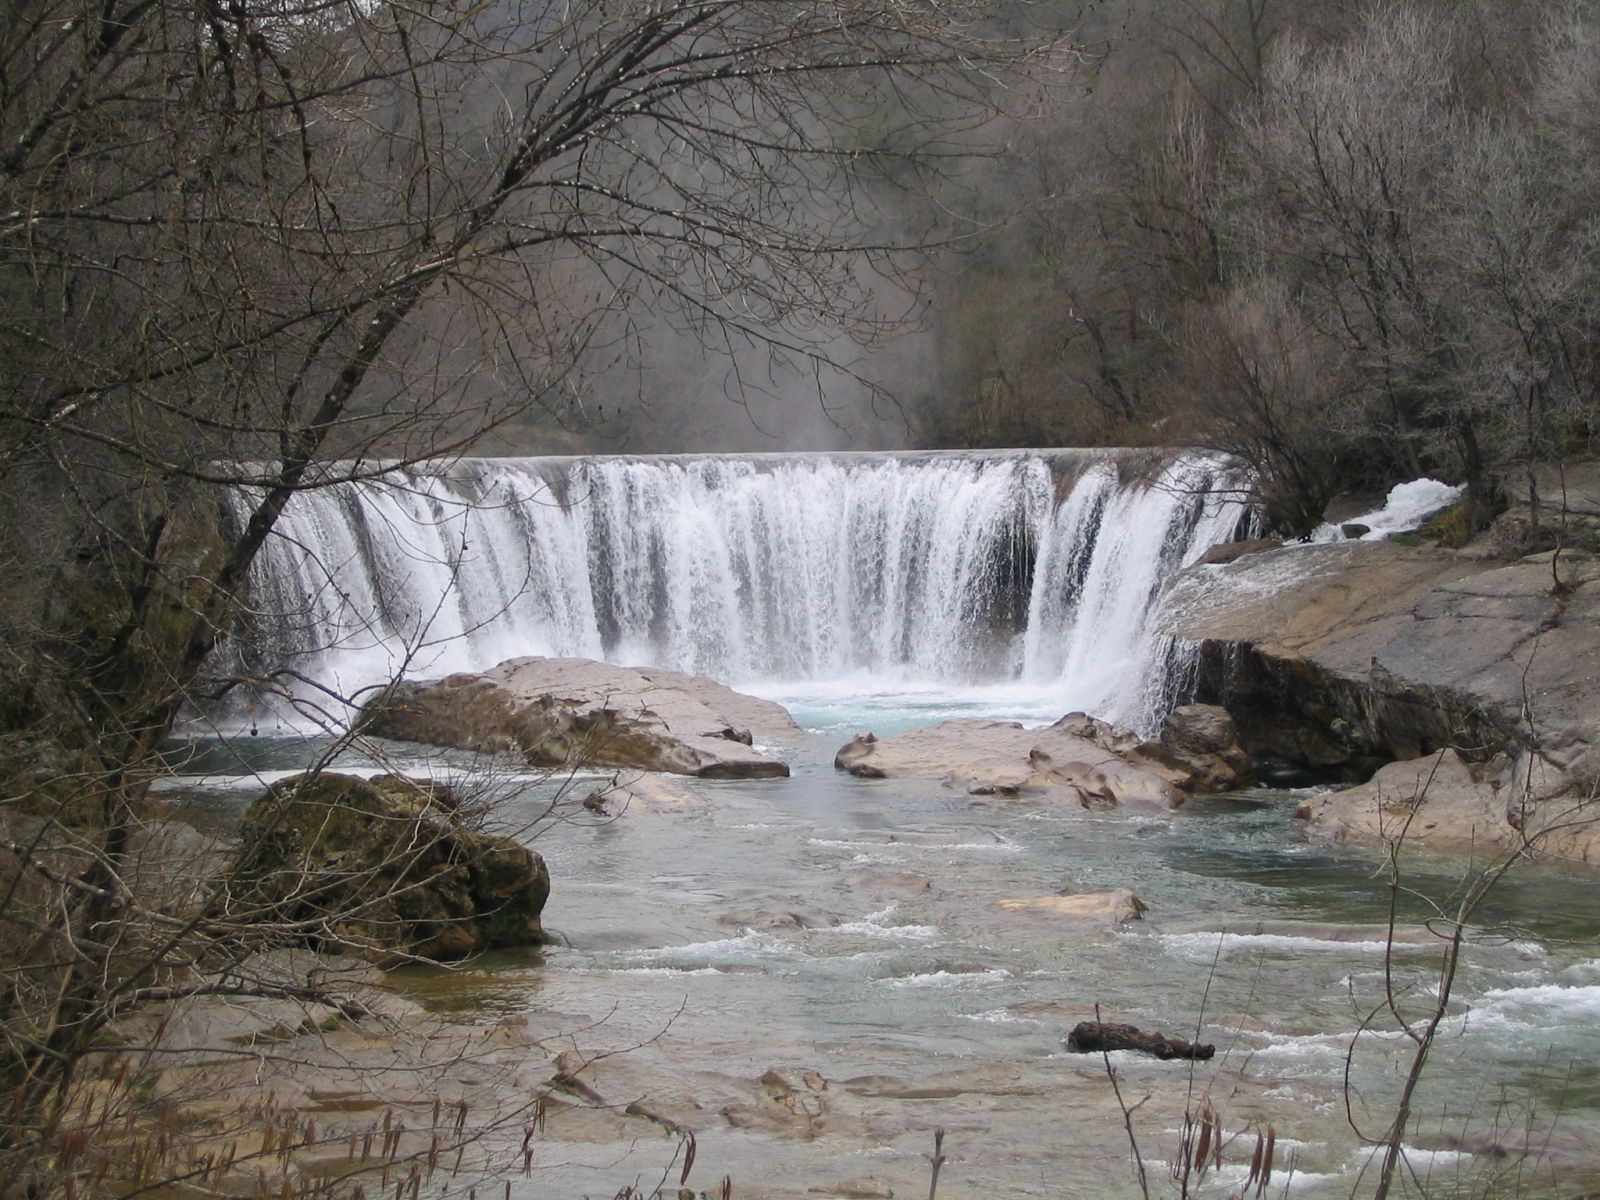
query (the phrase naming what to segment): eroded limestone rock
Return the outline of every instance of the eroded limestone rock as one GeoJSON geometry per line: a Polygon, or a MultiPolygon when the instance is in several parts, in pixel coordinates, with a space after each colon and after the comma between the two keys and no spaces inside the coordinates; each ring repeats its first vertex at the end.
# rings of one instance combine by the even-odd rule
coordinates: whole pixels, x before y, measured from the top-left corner
{"type": "MultiPolygon", "coordinates": [[[[1503,793],[1531,796],[1547,849],[1564,857],[1585,855],[1584,841],[1557,819],[1600,785],[1600,559],[1579,553],[1541,554],[1506,564],[1428,548],[1368,542],[1271,550],[1225,566],[1190,569],[1169,593],[1165,620],[1170,633],[1201,644],[1201,697],[1227,704],[1253,757],[1315,767],[1351,783],[1362,783],[1387,764],[1421,760],[1455,747],[1471,759],[1477,789],[1499,780],[1503,793]]],[[[1328,827],[1355,835],[1373,819],[1356,815],[1372,807],[1360,792],[1329,801],[1328,827]]],[[[1502,797],[1497,811],[1513,815],[1525,806],[1502,797]]],[[[1496,838],[1519,836],[1513,826],[1496,838]]]]}
{"type": "Polygon", "coordinates": [[[796,737],[799,731],[782,706],[739,693],[704,677],[650,668],[625,668],[588,660],[533,658],[512,659],[484,672],[402,684],[362,709],[363,728],[373,735],[459,748],[519,753],[535,765],[554,767],[616,767],[712,778],[758,778],[788,776],[788,765],[753,746],[796,737]]]}
{"type": "Polygon", "coordinates": [[[835,766],[863,779],[908,776],[938,778],[973,795],[1064,800],[1090,808],[1171,809],[1189,794],[1250,785],[1249,765],[1225,712],[1195,706],[1176,715],[1155,741],[1141,742],[1135,734],[1081,713],[1069,714],[1045,729],[1027,729],[1018,723],[968,720],[951,721],[881,740],[871,733],[859,734],[837,752],[835,766]]]}
{"type": "Polygon", "coordinates": [[[1452,748],[1386,766],[1365,784],[1316,796],[1302,802],[1294,815],[1307,821],[1313,833],[1336,841],[1366,844],[1396,843],[1454,853],[1504,853],[1530,843],[1543,855],[1600,864],[1600,824],[1584,798],[1536,797],[1525,774],[1532,755],[1516,763],[1502,757],[1483,763],[1471,763],[1452,748]]]}
{"type": "Polygon", "coordinates": [[[1452,748],[1425,756],[1384,766],[1365,784],[1316,796],[1302,802],[1294,814],[1319,835],[1341,842],[1379,843],[1404,838],[1407,843],[1452,850],[1497,847],[1513,832],[1507,821],[1502,789],[1507,781],[1503,772],[1477,770],[1452,748]]]}

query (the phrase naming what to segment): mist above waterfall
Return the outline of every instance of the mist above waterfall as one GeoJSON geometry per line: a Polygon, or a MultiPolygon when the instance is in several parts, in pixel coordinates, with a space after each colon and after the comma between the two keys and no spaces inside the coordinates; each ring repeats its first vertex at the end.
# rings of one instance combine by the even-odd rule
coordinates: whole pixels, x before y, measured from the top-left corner
{"type": "Polygon", "coordinates": [[[575,656],[670,667],[741,684],[778,681],[800,684],[867,676],[881,682],[962,686],[1007,681],[1041,691],[1058,712],[1081,709],[1141,725],[1161,701],[1163,658],[1145,625],[1165,577],[1231,532],[1241,512],[1222,461],[1174,455],[1140,471],[1113,451],[477,460],[405,474],[400,482],[349,483],[294,498],[252,581],[258,620],[236,648],[257,672],[286,666],[347,697],[400,673],[423,676],[483,668],[517,655],[575,656]]]}

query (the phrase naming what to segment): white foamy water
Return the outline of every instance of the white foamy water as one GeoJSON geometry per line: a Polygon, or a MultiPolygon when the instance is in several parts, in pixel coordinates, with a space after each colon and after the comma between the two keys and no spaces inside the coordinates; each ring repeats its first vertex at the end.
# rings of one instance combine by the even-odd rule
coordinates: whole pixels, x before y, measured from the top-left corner
{"type": "Polygon", "coordinates": [[[824,721],[847,698],[877,689],[904,708],[906,693],[980,689],[969,703],[993,712],[981,689],[1003,680],[1033,693],[1010,698],[1027,716],[1046,721],[1074,708],[1146,725],[1163,700],[1163,654],[1145,634],[1151,608],[1170,573],[1231,533],[1244,513],[1225,462],[1197,455],[1173,456],[1133,478],[1115,454],[1009,452],[992,454],[820,455],[637,459],[471,459],[440,470],[399,472],[396,479],[343,484],[295,496],[255,566],[251,592],[263,617],[253,637],[238,647],[260,669],[288,666],[348,697],[398,674],[425,676],[482,668],[521,654],[572,656],[671,667],[765,690],[816,683],[824,721]]]}
{"type": "Polygon", "coordinates": [[[1219,955],[1250,954],[1288,956],[1311,953],[1319,954],[1378,955],[1390,952],[1396,955],[1436,953],[1437,946],[1424,942],[1388,942],[1380,940],[1348,940],[1284,934],[1250,934],[1202,932],[1157,936],[1156,940],[1172,952],[1191,960],[1203,960],[1219,955]]]}
{"type": "Polygon", "coordinates": [[[1489,989],[1473,1002],[1470,1019],[1477,1022],[1492,1021],[1506,1027],[1543,1029],[1561,1026],[1590,1027],[1600,1021],[1600,985],[1574,986],[1548,984],[1538,986],[1489,989]]]}
{"type": "Polygon", "coordinates": [[[1346,541],[1341,525],[1356,524],[1366,526],[1368,530],[1359,540],[1381,540],[1393,534],[1417,529],[1430,517],[1453,504],[1465,491],[1464,486],[1447,484],[1437,480],[1425,478],[1397,485],[1389,492],[1383,505],[1339,524],[1325,523],[1312,533],[1310,540],[1316,543],[1346,541]]]}
{"type": "Polygon", "coordinates": [[[1030,1025],[1034,1023],[1017,1016],[1008,1009],[998,1008],[976,1013],[967,1013],[959,1014],[960,1019],[991,1025],[1030,1025]]]}
{"type": "Polygon", "coordinates": [[[892,904],[884,909],[868,915],[859,921],[844,922],[831,927],[828,931],[837,934],[882,939],[893,941],[928,942],[936,940],[939,935],[938,927],[934,925],[896,922],[899,904],[892,904]]]}
{"type": "Polygon", "coordinates": [[[942,970],[915,974],[887,980],[890,985],[897,988],[924,989],[964,988],[1002,982],[1010,978],[1011,973],[1003,969],[990,969],[973,971],[948,971],[942,970]]]}

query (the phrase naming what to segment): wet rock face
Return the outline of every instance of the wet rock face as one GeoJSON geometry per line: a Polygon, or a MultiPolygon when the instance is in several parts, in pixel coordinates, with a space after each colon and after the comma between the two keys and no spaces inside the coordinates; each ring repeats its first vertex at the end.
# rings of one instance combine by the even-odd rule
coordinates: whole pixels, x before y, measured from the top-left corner
{"type": "Polygon", "coordinates": [[[532,658],[511,659],[486,672],[402,684],[362,709],[363,729],[372,735],[466,749],[519,753],[534,765],[562,768],[577,766],[616,767],[712,778],[762,778],[788,776],[788,765],[753,746],[755,742],[783,741],[800,733],[784,709],[776,704],[739,693],[708,679],[665,670],[619,667],[587,660],[532,658]]]}
{"type": "Polygon", "coordinates": [[[1217,705],[1192,704],[1180,707],[1167,716],[1157,740],[1141,744],[1134,752],[1135,756],[1181,772],[1186,778],[1185,789],[1193,793],[1208,794],[1235,790],[1254,785],[1254,762],[1243,746],[1237,726],[1227,710],[1217,705]]]}
{"type": "Polygon", "coordinates": [[[1207,640],[1201,654],[1202,697],[1225,705],[1240,729],[1242,742],[1254,760],[1309,769],[1313,774],[1335,782],[1359,783],[1388,762],[1421,756],[1453,744],[1500,745],[1515,739],[1517,732],[1481,706],[1470,693],[1422,685],[1375,670],[1363,678],[1351,678],[1316,661],[1282,655],[1255,645],[1207,640]]]}
{"type": "Polygon", "coordinates": [[[246,813],[241,829],[242,848],[229,873],[219,915],[249,924],[282,926],[286,940],[359,955],[383,964],[413,958],[452,959],[495,947],[542,944],[546,939],[539,919],[551,886],[543,858],[512,838],[484,833],[463,823],[457,798],[442,786],[392,776],[370,781],[347,775],[298,776],[273,785],[246,813]]]}
{"type": "Polygon", "coordinates": [[[952,721],[882,740],[870,733],[859,734],[837,752],[834,766],[860,778],[936,777],[975,796],[1022,797],[1063,800],[1094,809],[1124,808],[1169,809],[1181,804],[1186,795],[1249,786],[1251,767],[1225,710],[1193,705],[1174,714],[1158,739],[1142,743],[1135,734],[1080,713],[1069,714],[1045,729],[1027,729],[1014,722],[952,721]]]}

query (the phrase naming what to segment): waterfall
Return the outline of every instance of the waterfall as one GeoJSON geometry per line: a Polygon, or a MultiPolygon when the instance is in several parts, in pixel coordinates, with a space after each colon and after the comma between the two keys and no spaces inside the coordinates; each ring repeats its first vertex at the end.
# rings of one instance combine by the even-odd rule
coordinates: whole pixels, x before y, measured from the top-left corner
{"type": "Polygon", "coordinates": [[[1079,707],[1138,725],[1161,694],[1163,652],[1145,632],[1153,604],[1167,575],[1231,533],[1242,512],[1226,463],[1201,455],[1168,455],[1151,465],[1127,452],[1026,452],[467,460],[301,493],[293,498],[255,566],[251,588],[254,619],[235,647],[251,671],[285,668],[347,697],[401,672],[419,677],[482,668],[518,654],[577,656],[670,667],[732,682],[823,680],[858,674],[960,685],[1010,679],[1059,690],[1061,711],[1079,707]]]}

